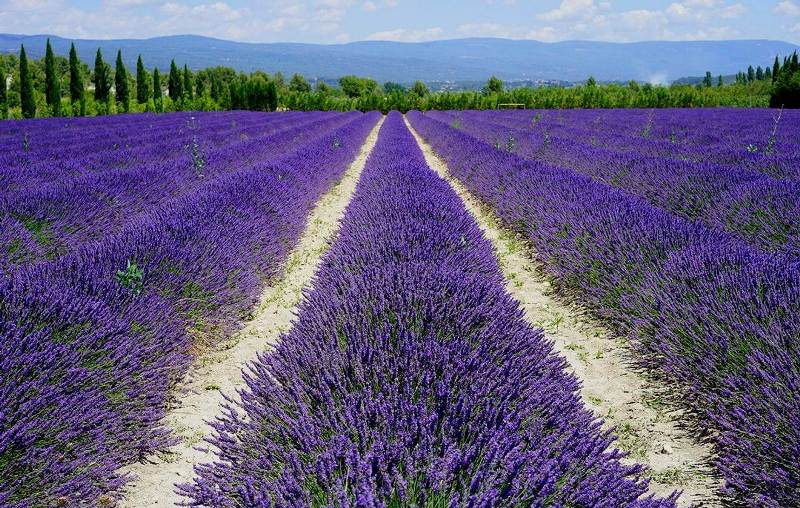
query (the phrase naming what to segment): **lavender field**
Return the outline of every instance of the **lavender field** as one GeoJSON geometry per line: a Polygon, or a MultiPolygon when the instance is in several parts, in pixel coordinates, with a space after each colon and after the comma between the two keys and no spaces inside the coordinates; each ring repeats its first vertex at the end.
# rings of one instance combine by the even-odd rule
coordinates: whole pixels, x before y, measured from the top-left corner
{"type": "MultiPolygon", "coordinates": [[[[211,507],[355,506],[372,507],[540,506],[545,507],[800,506],[800,126],[800,117],[792,110],[668,110],[440,111],[400,113],[254,112],[147,114],[81,119],[61,118],[0,122],[0,506],[167,506],[174,502],[211,507]],[[655,457],[668,435],[631,442],[637,427],[596,408],[577,363],[604,362],[615,353],[630,360],[621,368],[666,392],[664,415],[686,440],[708,451],[692,459],[713,471],[703,476],[674,457],[655,457]],[[542,297],[509,274],[514,262],[500,255],[498,235],[511,237],[567,315],[550,325],[542,323],[523,295],[542,297]],[[284,303],[292,325],[283,330],[272,308],[302,265],[296,254],[331,199],[344,210],[325,234],[325,247],[311,249],[299,303],[284,303]],[[181,406],[182,387],[212,361],[228,367],[239,381],[221,405],[181,406]],[[212,423],[213,431],[186,445],[209,448],[210,457],[192,463],[191,476],[177,475],[167,456],[184,437],[172,422],[189,412],[212,423]],[[558,349],[562,318],[591,323],[619,340],[576,360],[558,349]],[[234,360],[214,354],[235,347],[247,326],[262,334],[256,351],[234,360]],[[425,149],[437,156],[446,175],[433,169],[425,149]],[[489,218],[498,225],[494,237],[483,224],[489,218]]],[[[610,390],[631,391],[620,379],[609,379],[610,390]]]]}

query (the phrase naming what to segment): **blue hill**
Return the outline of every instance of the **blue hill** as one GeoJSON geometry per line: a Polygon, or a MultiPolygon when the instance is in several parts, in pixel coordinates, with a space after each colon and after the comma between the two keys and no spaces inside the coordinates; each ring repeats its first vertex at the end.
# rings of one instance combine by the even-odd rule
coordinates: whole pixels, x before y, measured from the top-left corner
{"type": "MultiPolygon", "coordinates": [[[[190,35],[182,35],[146,39],[74,40],[80,58],[91,65],[97,48],[101,48],[107,61],[113,61],[117,49],[121,49],[127,64],[132,67],[140,52],[146,65],[167,69],[172,58],[180,65],[186,63],[194,69],[223,64],[245,72],[260,69],[270,72],[281,71],[288,75],[298,72],[310,78],[335,78],[349,74],[368,76],[380,81],[482,81],[493,74],[505,80],[552,80],[581,81],[591,75],[600,80],[634,80],[666,82],[686,76],[703,75],[707,70],[715,74],[732,74],[753,65],[768,65],[776,54],[786,55],[800,47],[786,42],[762,40],[694,41],[618,43],[579,41],[545,43],[536,41],[487,38],[460,39],[418,43],[370,41],[327,45],[295,43],[243,43],[190,35]]],[[[38,58],[44,54],[46,35],[22,35],[0,34],[0,52],[16,52],[22,42],[31,56],[38,58]]],[[[50,36],[56,52],[66,56],[71,40],[50,36]]]]}

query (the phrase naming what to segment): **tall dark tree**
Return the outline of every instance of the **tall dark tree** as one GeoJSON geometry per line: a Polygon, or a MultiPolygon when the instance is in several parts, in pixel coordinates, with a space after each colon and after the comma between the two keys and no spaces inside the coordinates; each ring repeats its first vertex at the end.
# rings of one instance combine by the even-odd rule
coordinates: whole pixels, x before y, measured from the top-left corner
{"type": "Polygon", "coordinates": [[[195,82],[195,94],[198,98],[202,98],[206,93],[206,81],[204,75],[199,72],[195,77],[194,84],[195,82]]]}
{"type": "Polygon", "coordinates": [[[118,50],[115,66],[115,78],[116,100],[124,112],[129,112],[130,95],[127,70],[124,65],[121,54],[121,50],[118,50]]]}
{"type": "Polygon", "coordinates": [[[187,65],[185,63],[183,71],[183,93],[187,100],[191,100],[194,98],[193,87],[193,83],[192,74],[187,65]]]}
{"type": "Polygon", "coordinates": [[[0,66],[0,119],[5,119],[8,115],[7,90],[7,86],[6,77],[2,66],[0,66]]]}
{"type": "Polygon", "coordinates": [[[703,80],[703,84],[707,87],[711,87],[712,85],[712,75],[710,71],[707,71],[703,80]]]}
{"type": "Polygon", "coordinates": [[[267,84],[266,95],[267,111],[276,111],[278,106],[278,83],[274,80],[270,80],[267,84]]]}
{"type": "Polygon", "coordinates": [[[772,73],[771,68],[770,66],[766,66],[764,70],[764,79],[770,81],[772,80],[772,73]]]}
{"type": "Polygon", "coordinates": [[[143,63],[141,55],[139,55],[137,61],[136,87],[137,89],[137,101],[139,104],[143,104],[147,103],[150,97],[150,92],[147,73],[143,63]]]}
{"type": "Polygon", "coordinates": [[[31,118],[35,117],[36,109],[33,80],[30,71],[24,45],[21,46],[19,62],[20,99],[22,116],[25,118],[31,118]]]}
{"type": "Polygon", "coordinates": [[[210,78],[211,79],[210,90],[210,94],[211,98],[218,102],[219,102],[222,97],[222,83],[220,78],[216,74],[212,74],[210,78]]]}
{"type": "Polygon", "coordinates": [[[94,70],[94,80],[95,88],[94,95],[95,101],[99,104],[107,104],[110,98],[110,75],[108,65],[104,62],[100,48],[97,49],[94,70]]]}
{"type": "Polygon", "coordinates": [[[778,77],[773,85],[770,100],[770,107],[800,108],[800,64],[797,63],[797,52],[787,59],[784,65],[781,69],[778,77]]]}
{"type": "Polygon", "coordinates": [[[778,56],[776,56],[774,60],[772,71],[772,78],[773,82],[777,79],[780,72],[780,64],[778,56]]]}
{"type": "Polygon", "coordinates": [[[756,75],[755,73],[756,80],[761,81],[764,79],[764,72],[762,67],[760,66],[758,66],[756,70],[756,75]]]}
{"type": "Polygon", "coordinates": [[[182,94],[182,78],[174,60],[172,60],[168,80],[168,92],[169,96],[173,101],[177,101],[181,98],[182,94]]]}
{"type": "Polygon", "coordinates": [[[80,62],[73,42],[71,45],[69,56],[70,80],[70,99],[72,106],[72,112],[73,116],[84,116],[86,112],[85,92],[82,74],[80,68],[80,62]]]}
{"type": "Polygon", "coordinates": [[[157,112],[162,112],[162,94],[160,74],[158,68],[155,68],[153,72],[153,98],[155,107],[157,112]]]}
{"type": "Polygon", "coordinates": [[[755,71],[751,64],[748,68],[747,73],[747,82],[751,82],[755,80],[755,71]]]}
{"type": "Polygon", "coordinates": [[[718,87],[722,87],[724,83],[722,75],[720,75],[718,76],[717,85],[718,87]]]}
{"type": "Polygon", "coordinates": [[[52,116],[61,116],[61,94],[60,79],[55,64],[55,58],[49,38],[46,43],[45,66],[45,92],[46,100],[52,116]]]}

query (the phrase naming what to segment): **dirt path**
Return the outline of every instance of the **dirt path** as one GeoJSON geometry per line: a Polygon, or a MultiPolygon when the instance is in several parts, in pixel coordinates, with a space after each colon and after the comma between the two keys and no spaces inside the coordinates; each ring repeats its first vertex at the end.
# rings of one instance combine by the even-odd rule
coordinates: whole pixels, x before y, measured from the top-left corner
{"type": "Polygon", "coordinates": [[[679,426],[680,413],[675,411],[659,395],[659,388],[642,378],[626,359],[629,350],[624,342],[590,319],[584,310],[554,297],[551,285],[540,276],[529,246],[499,225],[496,217],[449,174],[446,165],[406,121],[407,125],[422,149],[428,165],[449,183],[462,199],[486,236],[492,243],[506,280],[507,289],[522,305],[527,321],[544,329],[546,337],[554,342],[556,350],[566,358],[571,369],[582,382],[581,396],[588,407],[605,420],[607,427],[614,426],[619,437],[616,445],[630,453],[629,459],[651,468],[651,492],[662,495],[678,490],[684,491],[678,505],[721,506],[714,492],[721,484],[708,464],[712,448],[698,443],[679,426]]]}
{"type": "Polygon", "coordinates": [[[211,434],[211,427],[205,422],[215,419],[223,402],[223,393],[238,398],[236,390],[244,387],[241,370],[261,352],[273,346],[281,333],[289,329],[304,288],[310,282],[320,263],[320,258],[337,232],[339,223],[352,196],[368,155],[374,147],[382,118],[368,136],[359,153],[338,184],[322,197],[310,215],[304,232],[298,244],[288,257],[282,278],[276,285],[266,288],[259,304],[253,313],[254,317],[236,336],[200,357],[179,388],[176,400],[178,405],[170,410],[166,417],[166,423],[181,440],[179,444],[150,458],[147,463],[137,463],[125,469],[139,478],[127,485],[120,506],[133,507],[173,506],[183,498],[174,492],[174,484],[191,481],[193,474],[193,465],[214,460],[214,454],[204,446],[203,439],[211,434]]]}

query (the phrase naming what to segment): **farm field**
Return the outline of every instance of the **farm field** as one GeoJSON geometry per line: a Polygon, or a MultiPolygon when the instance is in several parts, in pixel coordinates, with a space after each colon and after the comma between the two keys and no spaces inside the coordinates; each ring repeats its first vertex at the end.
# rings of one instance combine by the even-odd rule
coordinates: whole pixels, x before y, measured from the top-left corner
{"type": "Polygon", "coordinates": [[[0,133],[0,506],[234,506],[758,506],[800,506],[800,117],[792,110],[671,110],[441,111],[399,113],[255,112],[184,113],[2,122],[0,133]]]}

